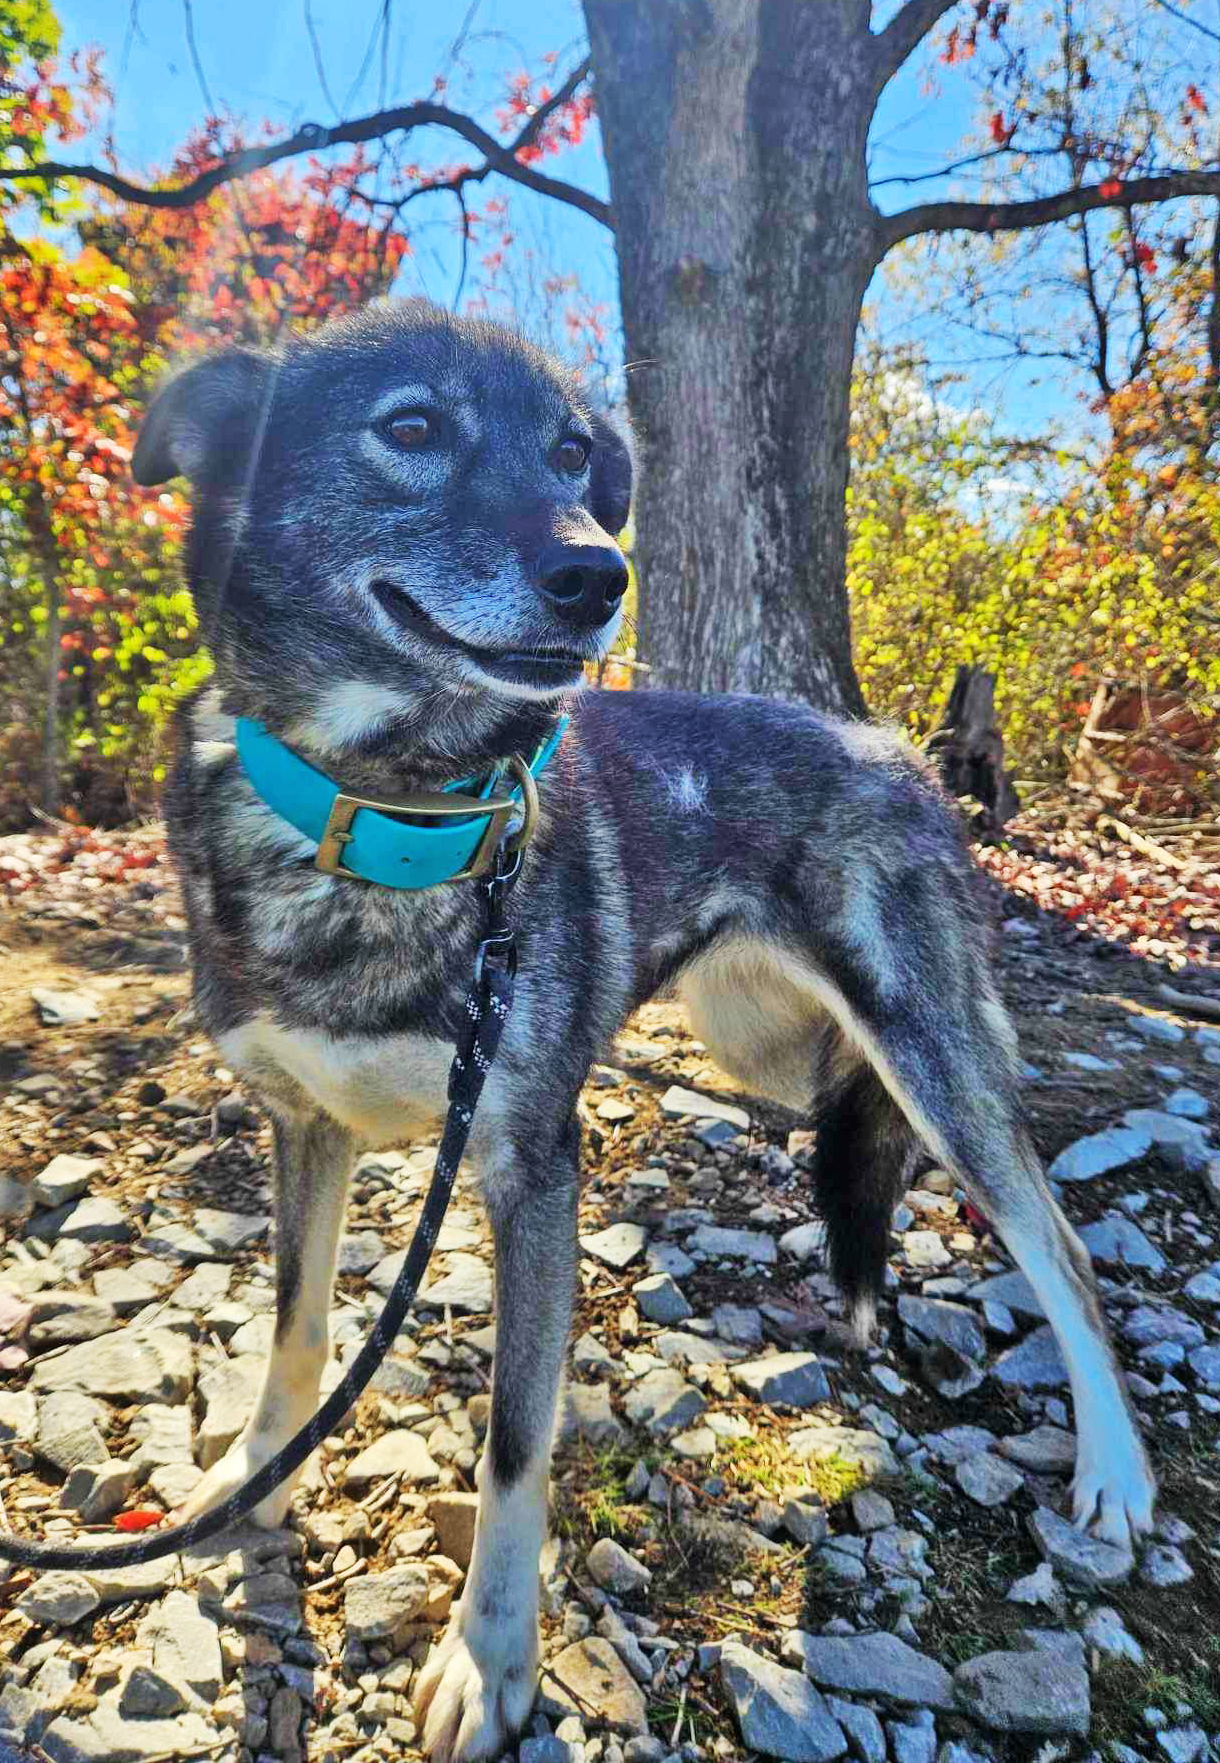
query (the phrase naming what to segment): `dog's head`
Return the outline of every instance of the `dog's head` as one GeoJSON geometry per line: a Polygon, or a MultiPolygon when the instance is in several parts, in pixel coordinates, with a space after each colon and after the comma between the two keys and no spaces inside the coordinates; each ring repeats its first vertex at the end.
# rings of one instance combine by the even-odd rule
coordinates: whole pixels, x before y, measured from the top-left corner
{"type": "Polygon", "coordinates": [[[195,488],[190,574],[200,616],[223,671],[247,684],[280,726],[312,709],[339,746],[344,730],[358,746],[377,724],[418,718],[441,692],[494,706],[544,704],[578,683],[582,662],[603,654],[616,633],[628,572],[613,537],[625,527],[632,472],[625,443],[559,364],[500,325],[462,320],[414,300],[383,301],[272,354],[234,348],[191,366],[164,385],[147,412],[132,461],[136,480],[148,486],[184,474],[195,488]]]}

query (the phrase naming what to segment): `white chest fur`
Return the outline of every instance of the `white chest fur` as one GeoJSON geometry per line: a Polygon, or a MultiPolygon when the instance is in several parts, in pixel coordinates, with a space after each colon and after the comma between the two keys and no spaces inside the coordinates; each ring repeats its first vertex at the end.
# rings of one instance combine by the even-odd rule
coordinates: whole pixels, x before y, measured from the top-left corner
{"type": "Polygon", "coordinates": [[[349,1128],[368,1146],[385,1147],[435,1128],[443,1118],[446,1106],[446,1084],[454,1050],[446,1041],[421,1035],[367,1036],[337,1038],[316,1030],[285,1028],[263,1013],[217,1039],[223,1060],[270,1100],[286,1096],[288,1089],[302,1090],[323,1111],[349,1128]]]}

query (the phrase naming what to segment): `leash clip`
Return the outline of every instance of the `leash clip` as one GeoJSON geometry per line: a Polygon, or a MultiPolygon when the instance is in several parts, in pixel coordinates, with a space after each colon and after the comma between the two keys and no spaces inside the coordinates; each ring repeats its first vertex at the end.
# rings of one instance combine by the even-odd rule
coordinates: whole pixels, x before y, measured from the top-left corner
{"type": "Polygon", "coordinates": [[[476,988],[482,983],[485,967],[489,962],[502,968],[511,975],[515,974],[517,966],[515,935],[505,914],[505,900],[507,893],[520,874],[523,862],[524,840],[510,836],[497,847],[491,872],[478,882],[487,899],[487,933],[477,946],[474,962],[473,977],[476,988]]]}

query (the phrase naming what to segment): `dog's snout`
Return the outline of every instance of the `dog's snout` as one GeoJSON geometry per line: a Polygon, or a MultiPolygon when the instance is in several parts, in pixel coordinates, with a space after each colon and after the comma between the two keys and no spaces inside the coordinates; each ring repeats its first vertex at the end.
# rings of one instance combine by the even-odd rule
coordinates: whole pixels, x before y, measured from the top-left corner
{"type": "Polygon", "coordinates": [[[593,545],[556,545],[546,547],[538,560],[538,589],[562,620],[568,623],[593,627],[603,624],[613,615],[627,588],[628,574],[625,560],[617,547],[611,544],[593,545]]]}

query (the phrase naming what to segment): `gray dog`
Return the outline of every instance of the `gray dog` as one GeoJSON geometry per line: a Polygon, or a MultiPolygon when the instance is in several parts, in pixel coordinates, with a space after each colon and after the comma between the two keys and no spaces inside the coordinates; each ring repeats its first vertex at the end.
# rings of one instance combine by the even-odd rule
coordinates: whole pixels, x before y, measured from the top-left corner
{"type": "MultiPolygon", "coordinates": [[[[312,1414],[328,1349],[326,1319],[349,1172],[357,1154],[435,1129],[481,921],[472,884],[413,886],[363,878],[357,851],[449,785],[488,789],[513,755],[543,755],[566,707],[572,722],[539,777],[540,819],[510,905],[522,958],[516,1003],[477,1118],[470,1150],[494,1228],[498,1319],[492,1406],[473,1559],[464,1595],[417,1685],[424,1746],[438,1760],[492,1758],[527,1718],[536,1691],[538,1555],[545,1535],[550,1440],[575,1290],[580,1090],[590,1066],[636,1005],[676,988],[709,1051],[746,1089],[818,1116],[815,1180],[833,1267],[863,1338],[884,1273],[891,1211],[918,1156],[932,1154],[994,1222],[1052,1322],[1070,1372],[1079,1440],[1074,1492],[1076,1522],[1123,1546],[1150,1525],[1154,1488],[1100,1315],[1088,1257],[1055,1204],[1019,1120],[1016,1046],[986,962],[984,914],[954,817],[907,748],[877,729],[754,698],[579,692],[582,667],[614,639],[627,572],[613,538],[627,522],[631,474],[627,448],[556,363],[501,327],[457,320],[421,302],[384,302],[272,354],[232,349],[169,381],[151,406],[133,460],[141,484],[185,474],[195,486],[190,583],[216,663],[216,682],[184,708],[166,818],[188,905],[198,1011],[226,1061],[264,1101],[274,1121],[277,1182],[278,1329],[254,1417],[178,1516],[192,1516],[232,1492],[312,1414]],[[299,801],[320,789],[325,826],[311,824],[299,801]]],[[[287,1486],[258,1510],[266,1524],[283,1519],[287,1486]]],[[[465,822],[469,858],[484,825],[465,822]]]]}

